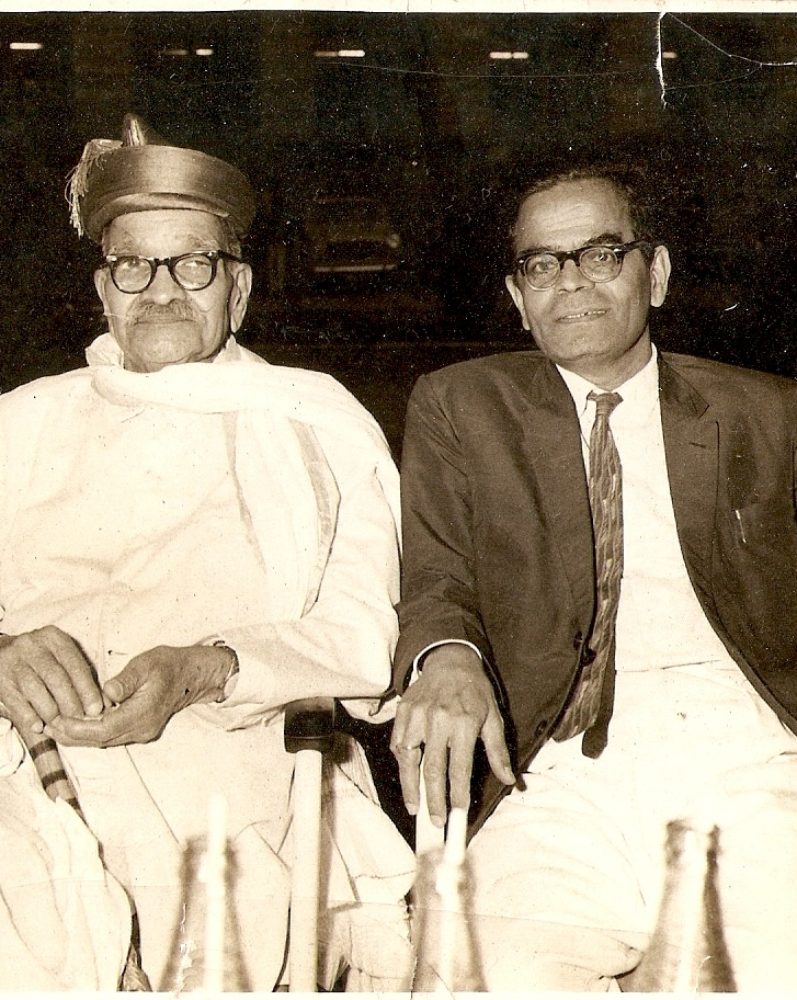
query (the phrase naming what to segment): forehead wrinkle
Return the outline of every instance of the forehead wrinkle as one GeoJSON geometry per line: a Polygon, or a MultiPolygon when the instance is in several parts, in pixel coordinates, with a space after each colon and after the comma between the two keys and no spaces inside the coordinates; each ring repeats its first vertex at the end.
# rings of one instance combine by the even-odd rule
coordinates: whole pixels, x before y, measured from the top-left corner
{"type": "Polygon", "coordinates": [[[521,251],[517,254],[518,258],[540,253],[573,252],[577,250],[587,248],[593,246],[599,246],[617,244],[621,244],[626,242],[619,232],[604,232],[594,237],[590,237],[586,242],[575,248],[571,251],[566,251],[562,248],[546,245],[528,248],[521,251]]]}
{"type": "Polygon", "coordinates": [[[628,238],[633,239],[634,228],[627,199],[611,182],[599,177],[581,181],[564,181],[548,189],[532,193],[519,204],[513,231],[513,239],[516,247],[525,234],[527,238],[533,234],[547,243],[540,249],[566,249],[548,244],[548,240],[567,239],[568,248],[572,246],[569,238],[578,239],[579,247],[616,235],[616,242],[625,242],[622,232],[627,230],[631,234],[628,238]],[[597,229],[606,226],[619,231],[610,235],[605,231],[586,242],[587,235],[594,231],[593,226],[597,229]]]}
{"type": "MultiPolygon", "coordinates": [[[[213,221],[212,226],[214,233],[200,232],[197,228],[176,224],[170,231],[168,237],[169,241],[177,241],[188,244],[192,249],[201,250],[215,249],[222,246],[224,242],[220,224],[214,217],[210,217],[213,221]]],[[[140,245],[142,237],[135,235],[125,228],[124,223],[115,221],[106,229],[107,241],[106,253],[136,255],[141,254],[140,245]],[[111,233],[111,229],[120,231],[111,233]]]]}

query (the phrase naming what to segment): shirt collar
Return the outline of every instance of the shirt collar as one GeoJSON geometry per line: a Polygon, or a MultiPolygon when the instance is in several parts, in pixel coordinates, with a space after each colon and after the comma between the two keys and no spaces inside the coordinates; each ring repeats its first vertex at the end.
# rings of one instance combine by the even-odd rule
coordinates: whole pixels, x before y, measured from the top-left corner
{"type": "MultiPolygon", "coordinates": [[[[658,353],[655,345],[651,343],[651,357],[642,369],[615,390],[622,396],[623,404],[617,411],[618,415],[622,410],[624,421],[635,416],[639,419],[644,419],[655,405],[658,399],[658,367],[657,363],[658,353]]],[[[586,412],[588,405],[588,394],[593,391],[600,393],[607,391],[590,382],[574,372],[556,365],[574,401],[579,419],[586,412]]]]}

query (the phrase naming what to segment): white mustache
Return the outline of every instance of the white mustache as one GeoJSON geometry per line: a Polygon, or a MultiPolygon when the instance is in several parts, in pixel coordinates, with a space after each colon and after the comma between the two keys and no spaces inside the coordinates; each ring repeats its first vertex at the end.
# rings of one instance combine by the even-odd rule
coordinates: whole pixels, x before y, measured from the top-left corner
{"type": "Polygon", "coordinates": [[[133,324],[141,322],[159,322],[194,321],[198,319],[196,312],[188,302],[177,302],[167,305],[162,305],[154,303],[146,304],[137,308],[128,315],[129,322],[133,324]]]}

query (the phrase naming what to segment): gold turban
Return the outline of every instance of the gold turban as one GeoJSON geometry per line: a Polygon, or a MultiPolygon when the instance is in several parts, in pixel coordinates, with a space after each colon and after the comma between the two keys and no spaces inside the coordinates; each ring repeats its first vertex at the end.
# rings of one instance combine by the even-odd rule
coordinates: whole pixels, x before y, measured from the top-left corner
{"type": "Polygon", "coordinates": [[[126,114],[124,120],[122,141],[95,139],[86,144],[80,161],[70,176],[67,193],[71,209],[71,220],[80,235],[85,231],[94,242],[101,242],[103,228],[116,217],[125,213],[161,209],[190,209],[202,211],[227,219],[238,239],[245,236],[255,212],[255,195],[247,177],[238,169],[225,161],[195,150],[170,145],[147,126],[136,114],[126,114]]]}

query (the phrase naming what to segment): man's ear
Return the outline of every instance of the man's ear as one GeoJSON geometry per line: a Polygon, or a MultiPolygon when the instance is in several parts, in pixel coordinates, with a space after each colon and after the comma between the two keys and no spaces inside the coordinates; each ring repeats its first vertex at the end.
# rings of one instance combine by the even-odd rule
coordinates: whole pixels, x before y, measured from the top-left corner
{"type": "Polygon", "coordinates": [[[517,284],[513,274],[507,274],[505,277],[505,284],[520,314],[522,321],[523,329],[530,330],[523,299],[522,293],[517,284]]]}
{"type": "Polygon", "coordinates": [[[252,271],[250,266],[245,263],[230,264],[233,282],[228,302],[228,311],[231,333],[237,332],[242,325],[246,312],[252,284],[252,271]]]}
{"type": "Polygon", "coordinates": [[[97,268],[94,272],[93,277],[95,288],[103,306],[103,312],[107,315],[109,310],[105,292],[107,280],[109,279],[109,272],[107,268],[97,268]]]}
{"type": "Polygon", "coordinates": [[[654,256],[650,266],[650,283],[651,291],[650,302],[653,307],[658,307],[662,305],[666,297],[671,269],[669,252],[666,246],[660,245],[654,249],[654,256]]]}

